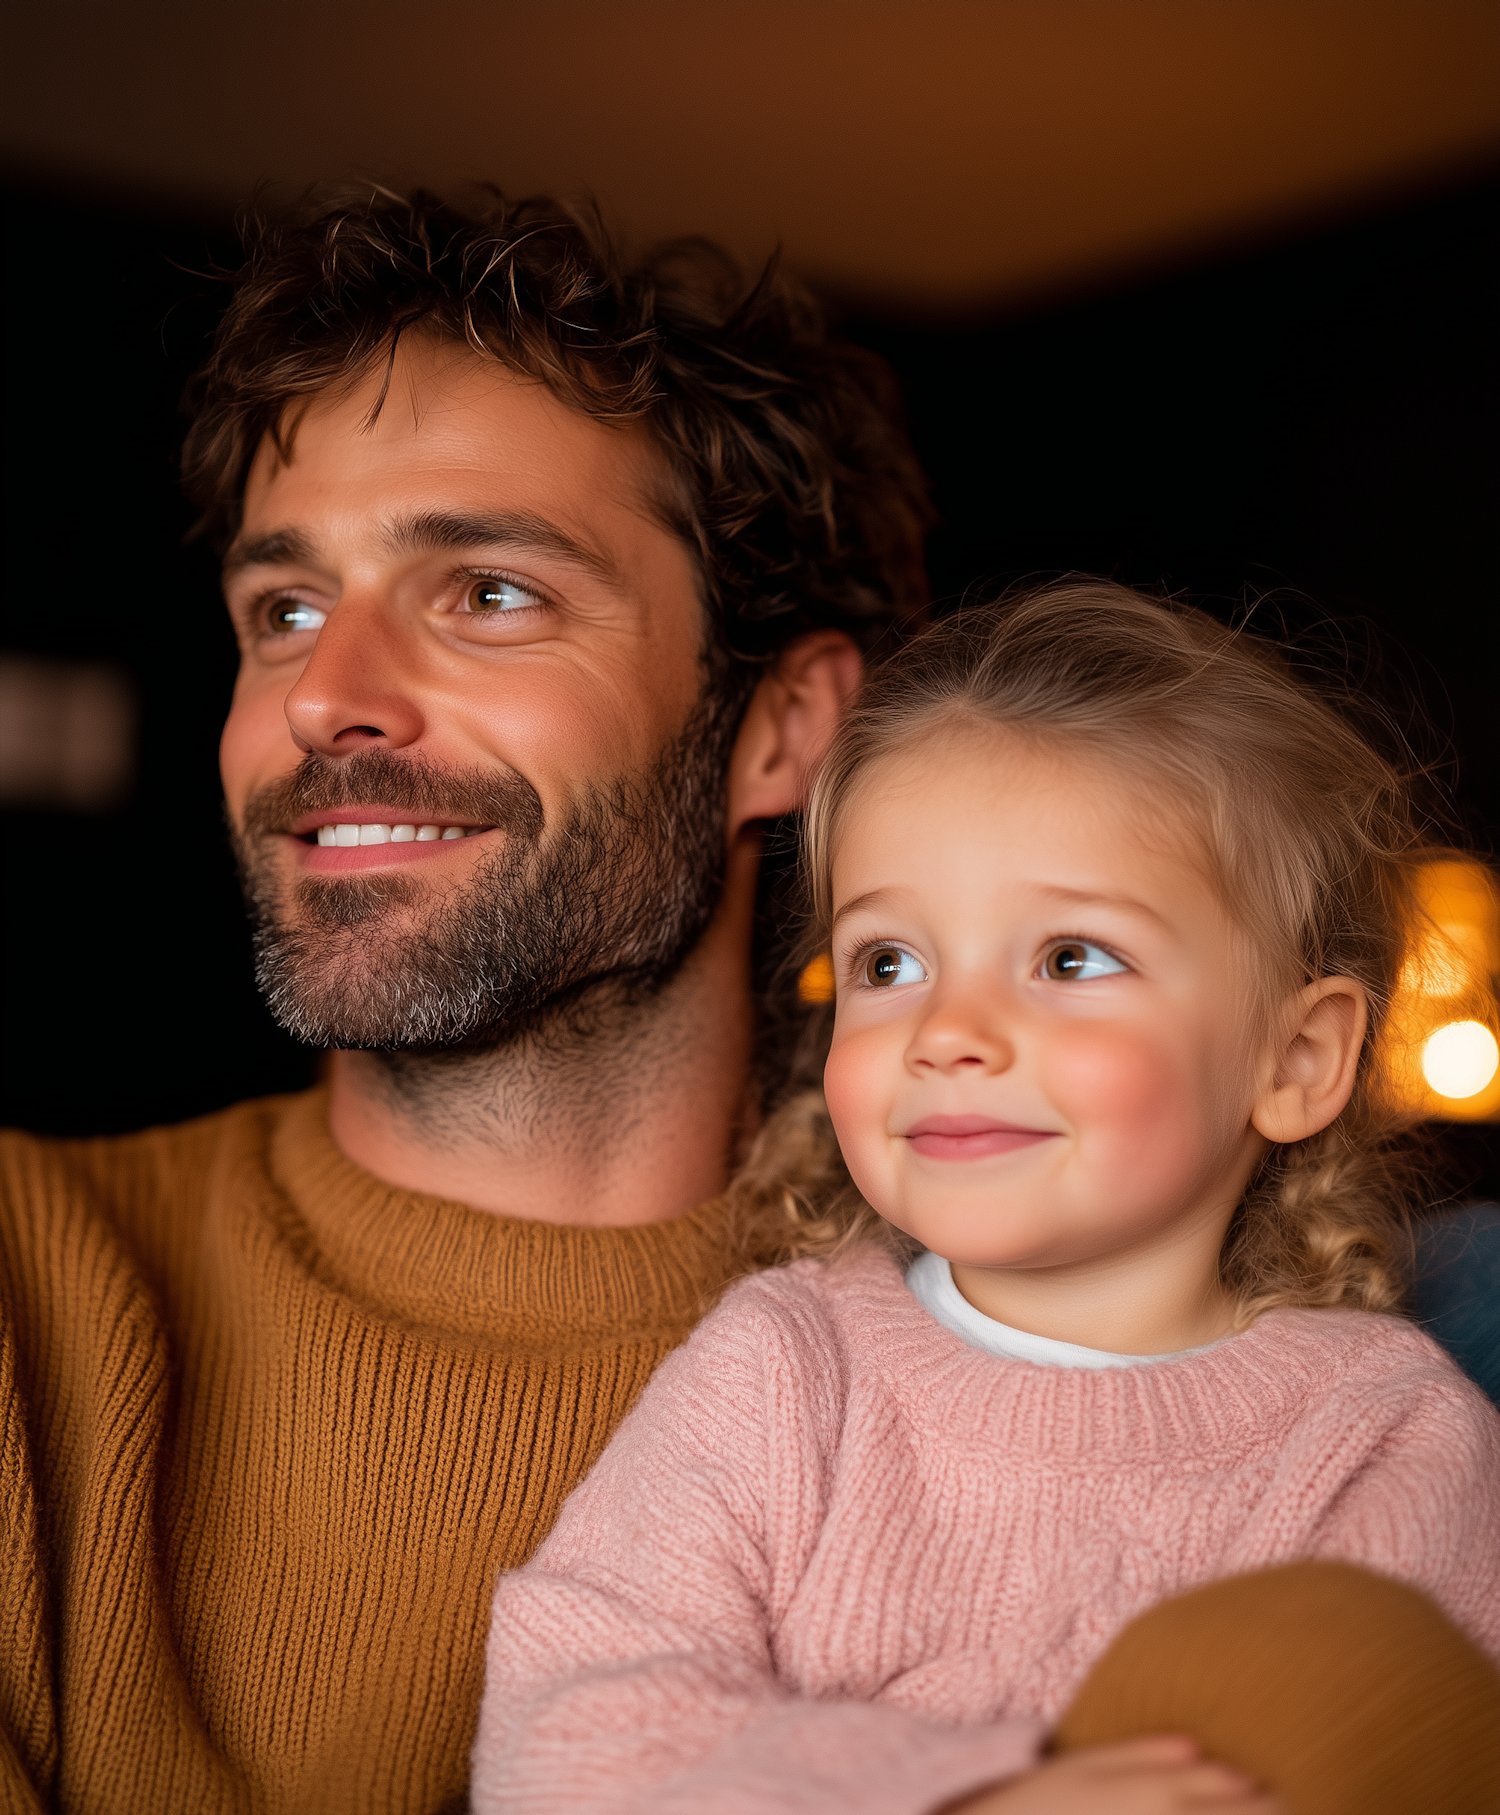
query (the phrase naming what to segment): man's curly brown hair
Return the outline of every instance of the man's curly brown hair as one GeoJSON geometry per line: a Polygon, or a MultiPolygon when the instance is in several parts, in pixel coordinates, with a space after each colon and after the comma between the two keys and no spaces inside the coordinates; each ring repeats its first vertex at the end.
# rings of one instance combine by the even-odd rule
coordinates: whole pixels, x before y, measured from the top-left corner
{"type": "Polygon", "coordinates": [[[678,482],[672,525],[696,552],[712,626],[710,665],[742,673],[741,699],[764,661],[799,633],[829,626],[870,647],[888,627],[920,618],[927,599],[921,547],[929,516],[925,484],[903,428],[894,378],[878,356],[831,336],[812,297],[772,266],[750,275],[725,251],[701,239],[676,242],[635,261],[624,259],[594,209],[540,197],[515,201],[488,187],[464,204],[423,191],[403,194],[370,185],[315,194],[290,216],[247,221],[247,250],[211,358],[192,385],[182,471],[203,532],[222,548],[235,535],[249,465],[264,436],[283,439],[302,401],[351,387],[382,366],[388,378],[399,340],[413,331],[462,345],[543,383],[562,401],[604,423],[645,425],[678,482]]]}
{"type": "MultiPolygon", "coordinates": [[[[188,389],[183,484],[200,511],[197,529],[222,551],[237,535],[249,466],[266,435],[286,454],[303,406],[383,373],[379,411],[402,337],[414,333],[461,346],[546,385],[559,400],[603,423],[644,428],[667,460],[671,496],[650,501],[696,556],[705,613],[705,768],[721,773],[755,682],[782,647],[808,630],[840,629],[868,650],[924,615],[928,597],[921,545],[931,517],[925,482],[904,430],[895,379],[880,357],[831,335],[815,300],[772,264],[755,274],[707,240],[683,240],[630,260],[610,238],[596,208],[480,188],[463,200],[367,185],[316,191],[290,214],[254,214],[243,223],[246,262],[226,279],[232,292],[209,360],[188,389]]],[[[782,835],[767,842],[753,955],[759,998],[757,1071],[774,1097],[805,1020],[783,960],[792,842],[782,835]]]]}

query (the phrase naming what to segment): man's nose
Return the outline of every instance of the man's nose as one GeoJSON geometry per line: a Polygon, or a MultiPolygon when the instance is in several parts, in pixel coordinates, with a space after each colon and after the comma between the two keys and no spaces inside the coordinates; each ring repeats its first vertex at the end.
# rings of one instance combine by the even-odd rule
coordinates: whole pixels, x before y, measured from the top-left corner
{"type": "Polygon", "coordinates": [[[1000,1003],[987,991],[956,986],[935,998],[915,1031],[907,1052],[907,1068],[918,1074],[989,1075],[1005,1071],[1015,1062],[1015,1047],[1000,1003]]]}
{"type": "Polygon", "coordinates": [[[285,696],[285,713],[292,737],[300,750],[339,757],[376,744],[393,748],[413,744],[422,734],[424,719],[412,689],[416,656],[394,615],[376,598],[347,593],[332,609],[301,672],[285,696]]]}

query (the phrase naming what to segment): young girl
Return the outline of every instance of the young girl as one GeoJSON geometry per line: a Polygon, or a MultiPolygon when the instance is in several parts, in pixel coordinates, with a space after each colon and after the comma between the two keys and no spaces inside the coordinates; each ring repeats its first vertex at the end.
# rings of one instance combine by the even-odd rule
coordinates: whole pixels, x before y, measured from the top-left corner
{"type": "Polygon", "coordinates": [[[872,678],[823,767],[806,817],[810,895],[838,988],[825,1100],[848,1173],[844,1185],[819,1104],[796,1099],[771,1120],[730,1200],[748,1247],[791,1262],[742,1280],[657,1375],[533,1562],[498,1585],[475,1763],[475,1809],[928,1812],[1479,1809],[1500,1632],[1500,1419],[1428,1338],[1396,1315],[1405,1232],[1397,1120],[1381,1096],[1375,1037],[1404,953],[1409,878],[1423,851],[1399,776],[1271,651],[1204,618],[1103,584],[1061,586],[940,624],[872,678]],[[1099,1696],[1139,1710],[1099,1725],[1099,1696]]]}

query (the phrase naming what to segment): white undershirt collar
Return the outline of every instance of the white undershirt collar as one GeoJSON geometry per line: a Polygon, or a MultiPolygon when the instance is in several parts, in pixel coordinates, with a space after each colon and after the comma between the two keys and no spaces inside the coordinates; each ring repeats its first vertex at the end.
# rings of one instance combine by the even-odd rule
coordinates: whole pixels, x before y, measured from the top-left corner
{"type": "Polygon", "coordinates": [[[1177,1359],[1202,1352],[1201,1348],[1164,1355],[1133,1355],[1097,1350],[1021,1331],[986,1316],[964,1299],[953,1280],[949,1261],[929,1251],[918,1256],[906,1273],[906,1282],[915,1297],[937,1321],[970,1346],[1000,1357],[1053,1367],[1095,1369],[1126,1368],[1177,1359]]]}

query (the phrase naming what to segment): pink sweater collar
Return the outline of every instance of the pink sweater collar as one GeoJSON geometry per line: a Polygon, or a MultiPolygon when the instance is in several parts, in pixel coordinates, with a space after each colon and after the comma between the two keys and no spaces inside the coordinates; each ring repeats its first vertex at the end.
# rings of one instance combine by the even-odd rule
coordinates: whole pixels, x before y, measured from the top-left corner
{"type": "MultiPolygon", "coordinates": [[[[981,1353],[936,1322],[908,1291],[897,1263],[882,1253],[866,1250],[839,1260],[826,1272],[828,1305],[853,1362],[882,1376],[914,1425],[937,1442],[959,1449],[1017,1443],[1033,1454],[1059,1460],[1161,1460],[1188,1444],[1199,1458],[1243,1459],[1256,1449],[1276,1447],[1313,1392],[1334,1389],[1353,1368],[1369,1368],[1370,1320],[1358,1313],[1329,1310],[1285,1310],[1266,1313],[1248,1330],[1205,1349],[1136,1368],[1096,1371],[1042,1367],[981,1353]]],[[[1382,1318],[1390,1344],[1400,1349],[1419,1336],[1400,1319],[1382,1318]]]]}

